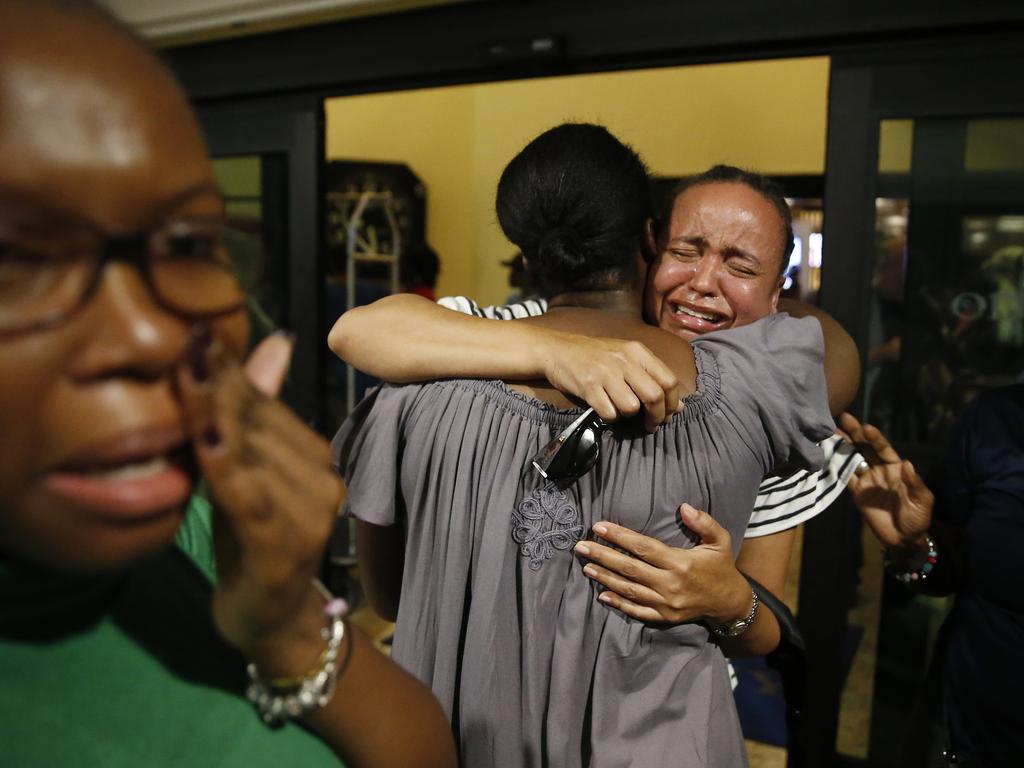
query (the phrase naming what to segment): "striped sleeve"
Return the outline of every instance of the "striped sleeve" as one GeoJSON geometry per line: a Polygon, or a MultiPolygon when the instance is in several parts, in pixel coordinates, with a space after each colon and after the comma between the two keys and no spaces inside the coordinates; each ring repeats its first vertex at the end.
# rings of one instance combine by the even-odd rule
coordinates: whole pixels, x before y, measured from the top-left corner
{"type": "Polygon", "coordinates": [[[522,302],[508,305],[494,305],[481,307],[473,300],[463,296],[450,296],[439,299],[436,303],[449,309],[483,318],[509,320],[543,315],[547,310],[547,302],[543,299],[528,299],[522,302]]]}
{"type": "Polygon", "coordinates": [[[825,455],[825,462],[819,471],[802,470],[786,477],[771,476],[764,479],[760,487],[744,538],[753,538],[777,533],[794,527],[818,515],[831,505],[844,489],[850,477],[862,458],[851,445],[836,434],[820,442],[825,455]]]}

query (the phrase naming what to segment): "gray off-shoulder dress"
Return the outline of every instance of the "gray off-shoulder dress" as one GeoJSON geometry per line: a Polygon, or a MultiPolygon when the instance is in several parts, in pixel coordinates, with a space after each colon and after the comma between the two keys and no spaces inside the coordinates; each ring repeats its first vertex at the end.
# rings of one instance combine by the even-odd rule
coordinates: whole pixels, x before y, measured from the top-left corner
{"type": "Polygon", "coordinates": [[[393,658],[432,688],[450,717],[464,767],[524,768],[744,766],[746,759],[724,658],[703,624],[645,625],[603,605],[571,550],[597,520],[613,521],[681,548],[694,545],[676,513],[682,500],[708,511],[730,532],[738,549],[761,478],[779,467],[817,467],[822,457],[816,443],[834,431],[825,393],[820,325],[776,314],[750,325],[704,336],[694,341],[699,389],[685,401],[685,410],[653,435],[623,425],[603,434],[599,461],[591,472],[565,489],[549,485],[529,465],[530,459],[580,412],[557,409],[511,391],[500,382],[455,380],[404,386],[384,386],[363,401],[334,438],[335,460],[348,485],[347,511],[359,519],[380,525],[399,524],[405,529],[405,563],[393,658]]]}

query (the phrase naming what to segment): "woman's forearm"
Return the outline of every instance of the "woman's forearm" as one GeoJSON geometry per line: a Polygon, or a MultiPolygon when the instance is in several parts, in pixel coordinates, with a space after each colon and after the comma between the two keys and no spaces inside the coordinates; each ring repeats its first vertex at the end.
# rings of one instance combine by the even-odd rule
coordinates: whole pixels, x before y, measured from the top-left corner
{"type": "Polygon", "coordinates": [[[676,375],[643,344],[625,339],[603,339],[551,329],[526,321],[493,321],[447,309],[414,294],[396,294],[367,306],[354,308],[338,319],[329,336],[329,347],[341,358],[376,377],[399,384],[441,378],[495,378],[509,381],[545,380],[564,393],[583,400],[608,422],[644,410],[646,427],[651,430],[679,409],[682,390],[676,375]]]}
{"type": "Polygon", "coordinates": [[[780,640],[780,630],[779,625],[772,611],[761,604],[758,609],[754,621],[746,631],[738,637],[721,639],[720,646],[726,655],[733,658],[744,657],[764,656],[772,652],[778,647],[780,640]]]}
{"type": "Polygon", "coordinates": [[[328,345],[334,353],[357,368],[378,378],[397,383],[404,383],[449,377],[496,378],[524,380],[545,377],[545,350],[562,334],[525,323],[493,321],[450,310],[416,294],[395,294],[368,305],[354,308],[337,320],[328,337],[328,345]]]}
{"type": "MultiPolygon", "coordinates": [[[[737,556],[736,566],[739,571],[750,576],[771,593],[781,599],[784,591],[788,568],[796,533],[796,527],[770,535],[745,539],[737,556]]],[[[781,639],[779,624],[771,610],[761,604],[753,625],[741,636],[722,641],[722,648],[728,655],[737,657],[765,655],[775,650],[781,639]]]]}
{"type": "Polygon", "coordinates": [[[317,734],[353,768],[389,768],[393,766],[423,766],[427,768],[455,768],[457,759],[450,726],[442,709],[430,689],[374,648],[372,641],[350,626],[346,642],[353,644],[349,663],[340,677],[333,697],[325,707],[314,710],[304,718],[305,725],[317,734]]]}

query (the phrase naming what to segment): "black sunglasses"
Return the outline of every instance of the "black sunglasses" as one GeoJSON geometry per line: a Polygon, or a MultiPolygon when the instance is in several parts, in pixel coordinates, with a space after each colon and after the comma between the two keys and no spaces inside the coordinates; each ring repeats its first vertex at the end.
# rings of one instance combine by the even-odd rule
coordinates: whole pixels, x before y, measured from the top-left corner
{"type": "Polygon", "coordinates": [[[597,415],[593,408],[589,408],[551,441],[532,459],[532,465],[545,479],[558,483],[571,482],[577,480],[593,468],[600,454],[600,432],[609,425],[597,415]]]}

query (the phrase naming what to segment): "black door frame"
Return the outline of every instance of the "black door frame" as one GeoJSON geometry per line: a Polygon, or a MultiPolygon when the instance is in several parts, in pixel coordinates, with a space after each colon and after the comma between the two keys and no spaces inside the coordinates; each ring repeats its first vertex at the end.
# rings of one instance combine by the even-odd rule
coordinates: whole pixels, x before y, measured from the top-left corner
{"type": "Polygon", "coordinates": [[[330,427],[324,423],[324,358],[326,346],[323,311],[323,282],[320,172],[324,161],[324,131],[323,100],[317,95],[197,105],[197,109],[211,154],[215,156],[276,154],[284,157],[286,166],[285,233],[288,284],[287,291],[287,328],[296,335],[296,345],[286,391],[288,402],[304,420],[322,431],[330,427]]]}

